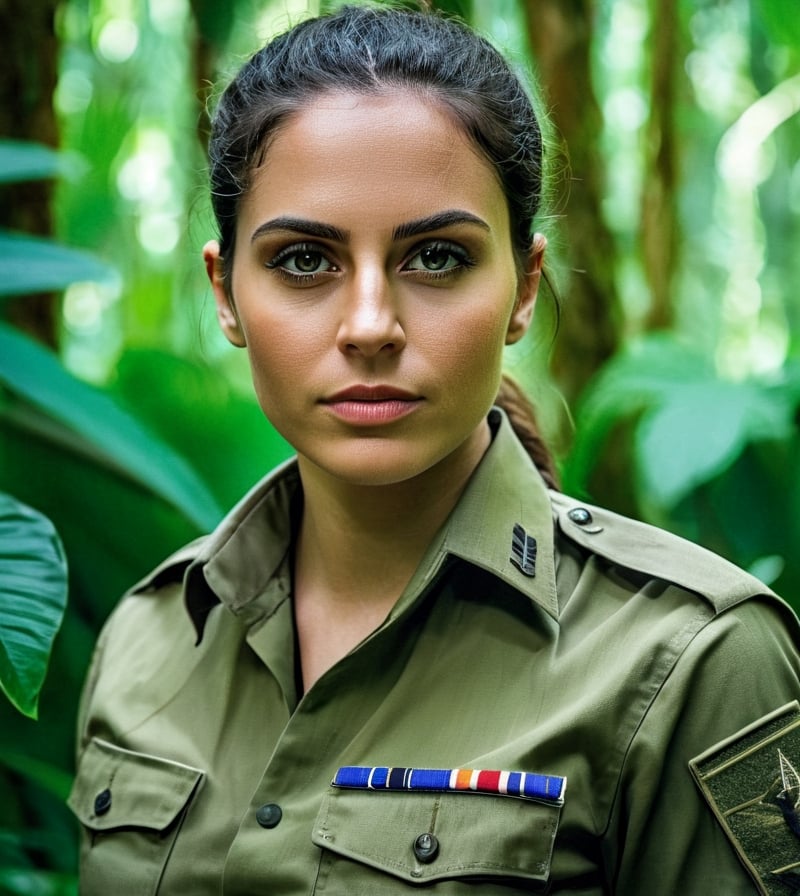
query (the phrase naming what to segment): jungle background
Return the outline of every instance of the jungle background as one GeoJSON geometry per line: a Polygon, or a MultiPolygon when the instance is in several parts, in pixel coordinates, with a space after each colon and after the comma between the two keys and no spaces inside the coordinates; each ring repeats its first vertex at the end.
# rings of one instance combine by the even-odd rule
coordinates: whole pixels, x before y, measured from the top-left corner
{"type": "MultiPolygon", "coordinates": [[[[219,337],[198,251],[214,232],[205,187],[206,110],[231,71],[264,40],[300,17],[338,4],[300,0],[0,0],[0,468],[0,683],[9,699],[0,701],[0,894],[76,894],[76,829],[64,802],[70,788],[77,700],[97,632],[122,592],[175,547],[211,528],[255,480],[290,452],[254,403],[245,359],[219,337]]],[[[550,239],[550,274],[561,300],[542,296],[533,335],[509,357],[509,369],[529,390],[556,453],[566,491],[686,535],[746,567],[800,609],[800,6],[794,0],[467,0],[434,4],[474,23],[540,85],[540,106],[552,119],[547,151],[551,190],[539,227],[550,239]]]]}

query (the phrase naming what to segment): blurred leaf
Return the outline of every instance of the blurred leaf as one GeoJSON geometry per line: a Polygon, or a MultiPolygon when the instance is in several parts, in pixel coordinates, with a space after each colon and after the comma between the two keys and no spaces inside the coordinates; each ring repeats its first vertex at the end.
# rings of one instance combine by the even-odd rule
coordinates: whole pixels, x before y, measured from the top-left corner
{"type": "Polygon", "coordinates": [[[732,383],[716,380],[706,380],[696,383],[680,383],[664,390],[660,404],[643,415],[636,432],[636,460],[641,479],[641,488],[648,499],[667,507],[673,506],[694,488],[718,475],[730,466],[749,441],[767,437],[780,439],[788,436],[791,419],[786,404],[754,382],[732,383]]]}
{"type": "Polygon", "coordinates": [[[0,184],[54,178],[67,174],[74,168],[65,155],[42,144],[31,142],[6,139],[0,139],[0,184]]]}
{"type": "Polygon", "coordinates": [[[87,253],[61,246],[48,239],[21,235],[0,230],[0,297],[61,290],[75,282],[84,281],[112,282],[116,280],[116,273],[112,268],[87,253]]]}
{"type": "Polygon", "coordinates": [[[28,869],[16,869],[6,868],[0,870],[0,896],[78,896],[78,882],[77,877],[73,875],[28,869]]]}
{"type": "Polygon", "coordinates": [[[785,568],[785,560],[782,556],[773,554],[759,558],[751,564],[748,571],[754,576],[769,586],[773,584],[779,577],[785,568]]]}
{"type": "Polygon", "coordinates": [[[132,349],[124,353],[117,364],[113,393],[142,421],[192,463],[224,508],[233,504],[262,476],[293,453],[293,449],[274,429],[264,415],[254,397],[241,395],[232,389],[217,369],[158,350],[132,349]]]}
{"type": "Polygon", "coordinates": [[[45,676],[53,641],[62,621],[67,595],[67,574],[66,561],[60,541],[51,523],[45,517],[7,495],[0,493],[0,686],[15,706],[24,714],[33,718],[37,716],[38,696],[45,676]]]}
{"type": "Polygon", "coordinates": [[[50,763],[42,761],[25,754],[0,749],[0,765],[23,776],[62,801],[66,801],[71,789],[73,777],[50,763]]]}
{"type": "Polygon", "coordinates": [[[571,451],[563,466],[563,483],[566,491],[578,494],[583,493],[613,428],[623,420],[630,419],[646,410],[660,406],[676,383],[692,383],[711,375],[711,368],[705,360],[689,352],[669,337],[658,335],[632,343],[605,365],[583,396],[577,410],[576,437],[571,451]]]}
{"type": "Polygon", "coordinates": [[[800,12],[796,0],[755,0],[754,6],[772,41],[797,49],[800,45],[800,12]]]}
{"type": "Polygon", "coordinates": [[[16,496],[45,513],[55,523],[69,559],[70,590],[67,611],[53,649],[48,674],[39,699],[39,722],[20,715],[0,694],[0,827],[36,823],[48,832],[47,842],[38,849],[37,860],[48,864],[39,866],[69,870],[76,855],[74,821],[60,798],[46,799],[54,789],[38,777],[35,765],[12,772],[3,767],[3,757],[13,763],[18,755],[53,766],[67,776],[73,767],[76,715],[79,698],[98,630],[125,591],[166,556],[204,531],[150,490],[96,457],[95,449],[78,435],[21,399],[0,392],[0,489],[14,488],[16,496]],[[2,778],[14,778],[9,789],[3,790],[2,778]],[[72,838],[66,847],[59,846],[68,836],[72,838]],[[58,843],[55,838],[56,828],[62,837],[58,843]]]}
{"type": "Polygon", "coordinates": [[[172,504],[203,530],[213,528],[223,514],[220,507],[202,481],[185,461],[132,417],[117,406],[111,398],[93,387],[76,379],[64,370],[55,356],[10,327],[0,325],[0,381],[13,393],[22,397],[81,437],[99,462],[134,480],[172,504]]]}
{"type": "Polygon", "coordinates": [[[564,466],[565,490],[582,494],[607,446],[611,433],[623,423],[634,421],[634,453],[641,501],[667,508],[675,505],[694,489],[728,469],[749,443],[766,439],[787,440],[793,431],[793,419],[800,394],[800,377],[796,369],[788,365],[781,376],[769,381],[750,380],[736,383],[719,379],[709,361],[669,337],[660,335],[641,339],[607,364],[585,396],[578,412],[577,435],[573,449],[564,466]]]}

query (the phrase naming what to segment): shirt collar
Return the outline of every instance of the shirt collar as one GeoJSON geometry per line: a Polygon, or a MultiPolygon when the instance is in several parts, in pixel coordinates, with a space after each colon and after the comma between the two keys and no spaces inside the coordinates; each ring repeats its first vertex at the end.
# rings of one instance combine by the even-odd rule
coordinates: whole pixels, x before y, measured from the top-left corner
{"type": "Polygon", "coordinates": [[[297,503],[301,495],[296,459],[292,459],[278,467],[256,485],[226,516],[204,543],[185,572],[185,598],[187,610],[193,622],[200,642],[208,612],[221,602],[250,625],[271,614],[289,593],[287,560],[297,503]]]}
{"type": "Polygon", "coordinates": [[[559,618],[555,576],[554,519],[547,488],[531,459],[517,438],[504,412],[493,407],[489,420],[495,432],[493,441],[466,487],[448,522],[442,549],[490,572],[524,594],[554,618],[559,618]]]}
{"type": "MultiPolygon", "coordinates": [[[[422,564],[432,565],[446,555],[454,555],[497,576],[557,619],[558,609],[555,581],[553,515],[546,487],[501,409],[493,408],[489,420],[495,437],[422,564]]],[[[240,501],[205,542],[186,569],[186,604],[200,640],[208,611],[220,601],[250,624],[269,615],[289,594],[287,562],[300,488],[296,461],[290,460],[266,477],[240,501]]]]}

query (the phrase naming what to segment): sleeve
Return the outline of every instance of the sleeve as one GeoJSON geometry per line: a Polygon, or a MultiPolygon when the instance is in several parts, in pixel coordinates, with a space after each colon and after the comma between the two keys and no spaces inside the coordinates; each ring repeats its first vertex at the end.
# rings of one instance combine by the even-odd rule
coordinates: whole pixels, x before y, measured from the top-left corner
{"type": "MultiPolygon", "coordinates": [[[[760,884],[747,867],[747,843],[737,842],[723,826],[693,775],[689,763],[721,744],[735,747],[745,731],[800,697],[797,621],[784,605],[764,599],[751,599],[713,618],[681,655],[652,703],[630,745],[623,767],[610,833],[608,861],[615,880],[615,896],[706,896],[723,892],[727,896],[788,891],[768,874],[760,884]]],[[[771,789],[780,770],[776,763],[774,771],[763,771],[755,779],[739,776],[731,800],[744,802],[771,789]]],[[[766,845],[767,859],[780,868],[780,855],[773,849],[768,828],[777,818],[784,835],[781,810],[777,805],[769,823],[758,822],[755,836],[766,845]]]]}

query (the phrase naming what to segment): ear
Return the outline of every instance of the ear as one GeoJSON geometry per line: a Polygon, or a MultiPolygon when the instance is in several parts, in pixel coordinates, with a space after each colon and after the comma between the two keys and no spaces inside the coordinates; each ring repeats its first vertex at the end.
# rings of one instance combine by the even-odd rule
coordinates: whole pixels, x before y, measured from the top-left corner
{"type": "Polygon", "coordinates": [[[543,234],[536,233],[533,238],[527,261],[525,272],[521,277],[518,286],[516,302],[510,318],[506,336],[506,344],[510,345],[519,341],[525,334],[531,324],[540,281],[543,261],[547,241],[543,234]]]}
{"type": "Polygon", "coordinates": [[[227,339],[234,345],[238,347],[246,347],[246,342],[224,275],[224,264],[220,252],[219,242],[215,241],[208,241],[203,248],[203,260],[215,299],[217,318],[220,326],[227,339]]]}

